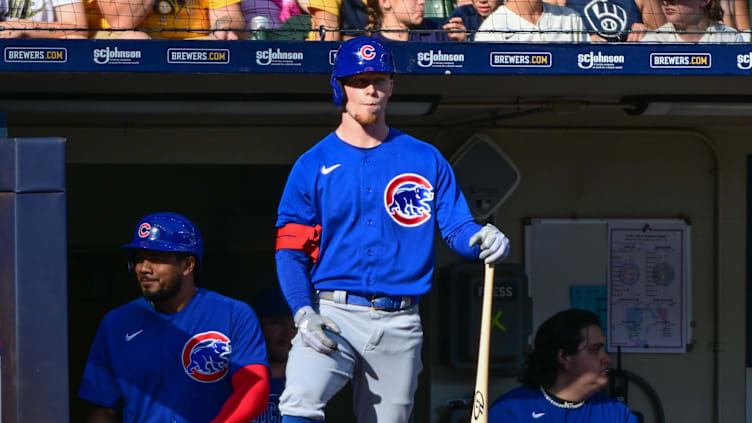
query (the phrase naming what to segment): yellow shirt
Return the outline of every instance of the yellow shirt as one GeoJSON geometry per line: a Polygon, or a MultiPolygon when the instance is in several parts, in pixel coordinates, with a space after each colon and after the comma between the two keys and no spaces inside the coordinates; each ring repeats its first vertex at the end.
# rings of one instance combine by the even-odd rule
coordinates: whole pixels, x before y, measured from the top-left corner
{"type": "MultiPolygon", "coordinates": [[[[308,5],[309,12],[312,16],[315,11],[320,10],[331,13],[332,14],[339,18],[342,0],[309,0],[308,5]]],[[[309,33],[308,40],[315,41],[320,39],[320,35],[317,28],[312,27],[312,31],[309,33]]],[[[363,4],[367,4],[367,0],[363,0],[363,4]]],[[[337,23],[336,27],[340,27],[339,23],[337,23]]]]}
{"type": "MultiPolygon", "coordinates": [[[[243,0],[155,0],[151,11],[136,29],[141,30],[148,29],[157,31],[145,31],[153,38],[182,39],[200,37],[209,35],[210,23],[208,10],[221,8],[233,4],[238,3],[243,0]],[[165,31],[173,28],[177,31],[165,31]]],[[[89,27],[93,29],[105,30],[112,29],[107,21],[101,14],[96,0],[86,0],[87,12],[89,27]]]]}

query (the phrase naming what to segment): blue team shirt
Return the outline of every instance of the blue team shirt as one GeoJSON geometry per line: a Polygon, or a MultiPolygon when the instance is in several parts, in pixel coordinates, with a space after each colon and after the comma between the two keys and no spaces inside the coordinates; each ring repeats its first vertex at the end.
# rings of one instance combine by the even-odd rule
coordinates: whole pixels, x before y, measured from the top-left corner
{"type": "Polygon", "coordinates": [[[270,385],[269,402],[266,410],[251,423],[280,423],[282,418],[279,408],[279,398],[285,386],[285,378],[272,378],[270,381],[270,385]]]}
{"type": "Polygon", "coordinates": [[[177,313],[168,315],[156,312],[148,300],[140,298],[110,312],[102,320],[93,343],[78,396],[100,406],[123,410],[123,422],[146,422],[205,423],[216,417],[224,403],[233,392],[231,378],[236,370],[252,364],[268,365],[265,342],[256,316],[249,305],[200,288],[189,303],[177,313]]]}
{"type": "Polygon", "coordinates": [[[568,409],[557,407],[549,402],[543,395],[539,388],[533,388],[521,386],[503,395],[492,404],[489,411],[489,423],[517,423],[521,422],[540,423],[638,423],[638,419],[622,403],[608,397],[602,391],[588,399],[581,407],[574,409],[568,409]]]}
{"type": "Polygon", "coordinates": [[[472,41],[476,32],[483,21],[483,17],[479,14],[472,4],[456,7],[449,18],[457,17],[461,18],[466,29],[471,32],[466,41],[472,41]]]}
{"type": "MultiPolygon", "coordinates": [[[[300,157],[291,171],[278,210],[277,228],[292,223],[314,226],[320,224],[322,228],[318,261],[310,269],[310,279],[317,290],[344,290],[362,294],[403,295],[420,296],[429,291],[434,267],[434,235],[436,225],[451,248],[468,258],[478,258],[479,248],[466,246],[471,234],[482,228],[475,223],[449,164],[436,148],[395,129],[390,129],[387,137],[378,147],[363,149],[347,144],[333,132],[300,157]]],[[[303,305],[292,297],[284,277],[279,278],[293,311],[303,305]]]]}
{"type": "Polygon", "coordinates": [[[597,34],[609,41],[626,41],[629,31],[634,23],[642,23],[641,11],[634,0],[567,0],[566,7],[576,10],[581,17],[588,32],[597,34]]]}

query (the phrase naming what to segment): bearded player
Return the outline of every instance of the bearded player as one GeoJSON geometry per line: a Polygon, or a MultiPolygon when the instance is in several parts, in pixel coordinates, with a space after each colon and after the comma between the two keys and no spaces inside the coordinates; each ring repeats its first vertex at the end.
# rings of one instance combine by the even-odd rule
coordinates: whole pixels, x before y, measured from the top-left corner
{"type": "Polygon", "coordinates": [[[92,404],[89,423],[129,422],[214,423],[247,423],[263,412],[268,402],[269,374],[265,343],[257,318],[247,304],[195,286],[196,273],[203,260],[203,242],[197,227],[188,219],[175,213],[156,213],[143,218],[137,226],[132,242],[122,247],[129,253],[129,263],[144,296],[108,313],[99,326],[84,373],[79,396],[92,404]]]}

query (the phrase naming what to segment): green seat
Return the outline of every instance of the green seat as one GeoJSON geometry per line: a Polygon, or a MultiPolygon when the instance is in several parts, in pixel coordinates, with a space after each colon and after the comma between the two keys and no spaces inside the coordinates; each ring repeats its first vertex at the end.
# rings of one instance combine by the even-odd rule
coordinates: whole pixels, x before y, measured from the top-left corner
{"type": "Polygon", "coordinates": [[[453,11],[456,3],[452,0],[426,0],[424,7],[424,16],[427,18],[446,18],[450,16],[453,11]]]}
{"type": "Polygon", "coordinates": [[[311,16],[307,14],[302,14],[290,17],[277,28],[273,30],[268,31],[267,35],[267,39],[272,40],[306,40],[311,29],[311,16]]]}

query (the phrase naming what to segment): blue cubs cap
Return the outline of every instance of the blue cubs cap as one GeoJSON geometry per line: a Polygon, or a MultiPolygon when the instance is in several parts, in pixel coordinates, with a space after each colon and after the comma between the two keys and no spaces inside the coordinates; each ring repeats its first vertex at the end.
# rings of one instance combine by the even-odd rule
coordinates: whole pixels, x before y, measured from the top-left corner
{"type": "Polygon", "coordinates": [[[341,44],[339,48],[336,56],[330,81],[331,86],[333,90],[333,101],[337,106],[341,106],[343,98],[343,92],[338,80],[340,78],[357,74],[371,72],[383,72],[392,74],[395,73],[395,67],[393,55],[387,46],[381,41],[375,38],[363,36],[351,39],[341,44]]]}
{"type": "Polygon", "coordinates": [[[127,249],[142,249],[168,252],[187,253],[197,256],[199,262],[203,261],[203,242],[197,226],[187,218],[179,214],[167,212],[161,212],[148,215],[140,220],[136,228],[132,241],[120,248],[127,249]]]}

